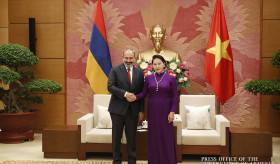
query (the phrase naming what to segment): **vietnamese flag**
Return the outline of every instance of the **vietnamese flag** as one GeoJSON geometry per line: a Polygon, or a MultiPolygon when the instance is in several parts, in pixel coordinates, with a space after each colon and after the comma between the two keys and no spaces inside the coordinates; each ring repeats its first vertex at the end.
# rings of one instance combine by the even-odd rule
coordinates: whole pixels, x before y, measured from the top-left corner
{"type": "Polygon", "coordinates": [[[207,47],[205,59],[204,75],[212,87],[215,93],[221,104],[223,104],[235,94],[234,82],[233,59],[232,51],[227,28],[223,7],[221,0],[217,0],[216,3],[213,15],[211,28],[207,47]]]}

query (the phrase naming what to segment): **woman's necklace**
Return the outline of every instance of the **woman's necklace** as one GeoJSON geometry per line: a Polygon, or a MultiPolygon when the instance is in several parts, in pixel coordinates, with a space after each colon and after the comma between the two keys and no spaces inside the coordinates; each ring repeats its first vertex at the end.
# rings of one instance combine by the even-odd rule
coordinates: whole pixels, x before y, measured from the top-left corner
{"type": "Polygon", "coordinates": [[[158,91],[158,85],[162,80],[164,77],[166,73],[165,71],[164,74],[158,82],[156,79],[156,74],[155,76],[156,72],[155,71],[154,75],[155,81],[157,85],[156,87],[156,91],[158,91]]]}

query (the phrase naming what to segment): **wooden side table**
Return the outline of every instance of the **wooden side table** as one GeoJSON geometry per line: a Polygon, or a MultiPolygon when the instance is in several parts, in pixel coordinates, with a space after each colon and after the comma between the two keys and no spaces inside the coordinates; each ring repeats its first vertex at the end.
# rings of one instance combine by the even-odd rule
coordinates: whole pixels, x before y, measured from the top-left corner
{"type": "Polygon", "coordinates": [[[229,128],[230,136],[230,153],[232,157],[237,157],[238,160],[240,156],[241,157],[247,161],[239,161],[242,162],[271,162],[272,152],[272,136],[270,132],[261,129],[255,128],[231,128],[233,127],[229,128]]]}
{"type": "Polygon", "coordinates": [[[77,158],[78,146],[78,129],[77,125],[73,125],[69,126],[70,125],[66,126],[62,126],[45,128],[42,133],[42,149],[44,153],[44,158],[77,158]]]}
{"type": "Polygon", "coordinates": [[[136,134],[136,159],[139,160],[148,160],[148,132],[147,130],[145,131],[137,131],[136,134]]]}
{"type": "MultiPolygon", "coordinates": [[[[148,131],[138,131],[137,129],[136,134],[135,144],[136,148],[136,160],[148,160],[148,131]]],[[[121,150],[123,157],[123,161],[127,161],[128,159],[127,148],[127,144],[122,144],[122,150],[121,150]]]]}
{"type": "MultiPolygon", "coordinates": [[[[148,160],[148,129],[143,129],[146,131],[138,130],[137,129],[136,136],[136,141],[135,139],[136,145],[136,160],[148,160]]],[[[176,154],[178,162],[182,162],[181,149],[180,145],[176,145],[176,154]]],[[[128,157],[127,156],[127,146],[126,144],[122,144],[122,151],[121,149],[123,156],[123,161],[127,161],[128,157]]],[[[174,127],[174,133],[175,143],[177,143],[177,127],[174,127]]]]}

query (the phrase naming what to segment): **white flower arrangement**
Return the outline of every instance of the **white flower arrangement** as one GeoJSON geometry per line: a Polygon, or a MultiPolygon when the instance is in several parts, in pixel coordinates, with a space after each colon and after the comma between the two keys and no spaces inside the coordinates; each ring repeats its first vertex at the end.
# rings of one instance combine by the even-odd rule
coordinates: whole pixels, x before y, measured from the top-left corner
{"type": "Polygon", "coordinates": [[[177,69],[177,64],[173,62],[171,63],[170,64],[170,69],[175,70],[177,69]]]}
{"type": "MultiPolygon", "coordinates": [[[[172,61],[167,63],[166,65],[165,72],[166,72],[176,78],[177,84],[177,88],[179,91],[181,87],[183,87],[188,88],[190,85],[190,81],[189,76],[190,78],[190,72],[188,67],[186,67],[186,63],[185,61],[181,63],[179,60],[172,60],[172,61]]],[[[155,72],[152,66],[153,66],[151,61],[147,62],[141,62],[140,60],[136,60],[138,61],[134,64],[135,67],[139,67],[143,70],[144,76],[145,77],[155,72]]]]}
{"type": "Polygon", "coordinates": [[[144,62],[142,62],[140,66],[141,69],[144,70],[148,67],[148,63],[144,62]]]}

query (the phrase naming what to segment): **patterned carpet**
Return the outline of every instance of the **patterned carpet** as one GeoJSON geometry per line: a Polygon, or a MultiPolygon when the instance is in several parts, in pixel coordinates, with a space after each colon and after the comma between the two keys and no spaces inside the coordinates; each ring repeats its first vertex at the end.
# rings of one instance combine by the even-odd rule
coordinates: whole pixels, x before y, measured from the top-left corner
{"type": "MultiPolygon", "coordinates": [[[[112,164],[112,162],[108,162],[92,161],[43,161],[27,160],[8,160],[1,163],[2,164],[112,164]]],[[[147,164],[147,162],[137,162],[137,164],[147,164]]],[[[127,164],[127,162],[123,162],[122,164],[127,164]]]]}

